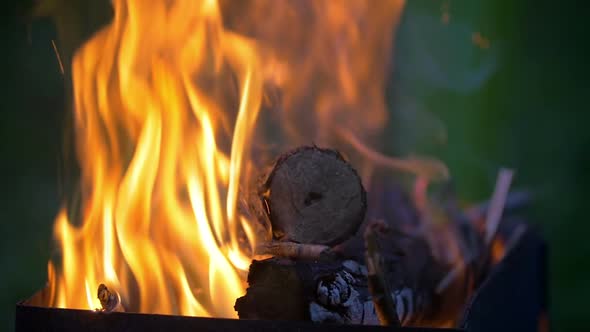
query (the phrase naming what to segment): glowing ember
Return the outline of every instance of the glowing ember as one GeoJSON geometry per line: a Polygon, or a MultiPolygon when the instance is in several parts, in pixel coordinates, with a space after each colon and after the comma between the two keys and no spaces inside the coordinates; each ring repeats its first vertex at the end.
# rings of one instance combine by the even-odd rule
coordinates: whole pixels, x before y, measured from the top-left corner
{"type": "MultiPolygon", "coordinates": [[[[255,166],[251,150],[255,141],[265,146],[256,128],[266,85],[272,85],[282,92],[284,109],[269,111],[268,119],[279,119],[281,146],[303,143],[329,144],[346,152],[347,148],[335,129],[364,142],[374,141],[385,124],[386,116],[383,94],[387,61],[391,46],[391,35],[404,1],[321,1],[298,2],[260,1],[246,6],[238,3],[221,7],[215,0],[137,1],[114,0],[114,20],[85,44],[76,54],[72,63],[78,153],[81,170],[82,193],[80,206],[75,209],[64,208],[55,221],[55,235],[61,247],[61,263],[49,262],[50,306],[94,309],[101,306],[95,295],[99,284],[103,283],[121,295],[126,307],[140,312],[225,317],[234,317],[233,302],[245,292],[245,271],[249,267],[251,247],[256,243],[256,223],[238,211],[239,188],[248,188],[250,170],[255,166]]],[[[370,174],[371,161],[361,166],[365,175],[370,174]]]]}

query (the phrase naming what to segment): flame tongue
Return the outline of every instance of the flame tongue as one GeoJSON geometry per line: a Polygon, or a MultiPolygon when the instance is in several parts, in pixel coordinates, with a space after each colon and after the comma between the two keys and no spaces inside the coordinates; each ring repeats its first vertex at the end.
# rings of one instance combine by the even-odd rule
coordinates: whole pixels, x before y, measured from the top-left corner
{"type": "Polygon", "coordinates": [[[62,251],[62,264],[49,263],[50,306],[97,309],[101,304],[95,297],[97,285],[104,283],[121,295],[126,308],[138,312],[226,317],[234,317],[233,302],[244,293],[244,276],[250,262],[249,251],[255,240],[252,222],[237,212],[238,188],[248,185],[248,170],[254,168],[249,154],[263,94],[263,81],[271,80],[284,91],[288,112],[279,115],[281,127],[292,145],[305,130],[307,142],[329,143],[324,138],[336,128],[323,128],[336,116],[343,116],[345,129],[364,132],[382,127],[384,119],[383,89],[385,72],[380,64],[389,54],[390,32],[403,4],[402,0],[336,2],[305,2],[320,24],[293,28],[293,2],[252,2],[249,10],[275,9],[276,18],[267,10],[254,14],[236,4],[234,24],[259,36],[262,40],[255,42],[224,27],[217,2],[213,0],[184,0],[162,1],[114,0],[114,20],[77,51],[72,64],[78,154],[82,173],[81,214],[71,220],[65,208],[56,219],[55,234],[62,251]],[[293,121],[293,109],[304,109],[311,113],[298,115],[302,121],[293,121]],[[264,29],[248,29],[260,19],[268,21],[264,29]],[[308,81],[311,97],[302,98],[308,81]],[[368,20],[378,22],[370,29],[361,30],[361,26],[369,27],[368,20]],[[366,106],[367,111],[343,113],[366,106]],[[283,44],[278,27],[287,34],[283,44]],[[267,43],[263,53],[259,41],[267,43]],[[310,52],[301,52],[307,44],[310,52]],[[334,60],[334,68],[326,68],[334,60]]]}
{"type": "Polygon", "coordinates": [[[114,287],[141,312],[230,317],[234,316],[233,301],[245,291],[237,271],[249,265],[248,257],[241,252],[236,235],[241,221],[236,214],[237,190],[246,159],[243,155],[248,149],[261,98],[261,83],[255,50],[247,39],[224,31],[215,1],[179,1],[169,2],[115,1],[115,20],[82,47],[73,60],[76,120],[82,177],[86,190],[83,200],[83,226],[73,227],[63,211],[57,219],[55,230],[62,247],[63,270],[49,280],[57,290],[52,304],[60,307],[95,308],[99,305],[93,295],[99,283],[104,282],[114,287]],[[239,84],[237,117],[232,136],[222,130],[224,106],[212,96],[215,89],[231,85],[221,71],[230,69],[239,84]],[[223,151],[218,142],[231,141],[231,150],[223,151]]]}

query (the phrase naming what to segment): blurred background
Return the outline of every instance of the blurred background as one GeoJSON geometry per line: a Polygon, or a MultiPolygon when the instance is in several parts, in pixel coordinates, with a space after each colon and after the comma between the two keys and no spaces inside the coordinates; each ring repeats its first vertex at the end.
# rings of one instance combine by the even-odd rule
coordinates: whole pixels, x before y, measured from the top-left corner
{"type": "MultiPolygon", "coordinates": [[[[541,228],[550,246],[550,318],[554,331],[583,330],[590,322],[586,299],[590,297],[589,275],[590,267],[586,260],[590,255],[590,223],[584,210],[590,181],[590,116],[587,105],[589,69],[587,47],[586,15],[575,2],[492,0],[470,1],[408,0],[396,41],[395,56],[388,93],[392,124],[387,138],[390,151],[399,154],[418,152],[436,155],[447,163],[455,179],[460,197],[467,202],[485,200],[492,190],[498,168],[505,165],[518,171],[515,187],[532,191],[536,202],[530,212],[530,220],[541,228]]],[[[63,166],[68,81],[62,74],[51,43],[60,36],[60,50],[67,56],[109,17],[103,1],[45,0],[36,20],[30,18],[33,1],[3,1],[4,18],[0,22],[0,64],[4,78],[0,82],[0,143],[1,169],[0,229],[2,251],[0,257],[0,328],[14,329],[14,306],[17,301],[27,298],[44,285],[48,260],[52,250],[52,224],[60,204],[66,170],[63,166]]]]}

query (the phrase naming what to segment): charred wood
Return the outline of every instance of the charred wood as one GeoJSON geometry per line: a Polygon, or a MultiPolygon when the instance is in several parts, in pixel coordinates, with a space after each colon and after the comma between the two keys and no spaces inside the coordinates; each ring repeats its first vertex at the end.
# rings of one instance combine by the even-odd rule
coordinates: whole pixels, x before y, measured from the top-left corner
{"type": "Polygon", "coordinates": [[[108,289],[106,285],[100,284],[98,288],[97,294],[97,298],[99,299],[102,308],[99,311],[107,313],[114,312],[124,312],[125,310],[122,303],[120,296],[117,292],[108,289]]]}
{"type": "Polygon", "coordinates": [[[337,151],[313,147],[300,147],[279,157],[271,169],[262,176],[249,200],[249,208],[272,232],[272,241],[259,244],[255,250],[257,254],[270,255],[274,258],[252,262],[248,277],[249,286],[245,295],[236,301],[235,308],[240,318],[280,320],[310,320],[316,322],[333,322],[349,324],[423,326],[449,326],[459,319],[465,302],[485,276],[490,265],[489,254],[489,240],[496,231],[507,192],[507,186],[503,186],[501,204],[495,204],[495,216],[487,233],[483,231],[460,209],[453,192],[443,192],[436,213],[421,210],[400,190],[393,190],[394,196],[383,194],[393,189],[386,184],[371,184],[372,192],[370,220],[382,219],[377,223],[364,221],[367,195],[356,172],[337,151]],[[430,238],[439,227],[424,231],[425,224],[435,225],[433,221],[424,222],[425,215],[431,219],[442,215],[444,227],[460,249],[461,255],[452,261],[441,259],[440,246],[433,245],[430,238]]]}
{"type": "Polygon", "coordinates": [[[356,172],[336,150],[305,146],[286,153],[279,157],[270,172],[261,179],[251,205],[256,215],[262,217],[270,222],[274,239],[278,240],[312,244],[333,245],[343,241],[356,233],[364,219],[366,208],[366,194],[361,181],[356,172]]]}
{"type": "Polygon", "coordinates": [[[388,290],[370,292],[370,285],[372,280],[364,260],[358,261],[344,258],[335,252],[331,259],[313,260],[274,258],[252,263],[248,277],[249,286],[245,295],[237,300],[235,308],[240,318],[251,319],[294,320],[310,320],[316,322],[333,322],[351,324],[377,325],[381,323],[396,325],[398,320],[405,325],[428,325],[440,319],[438,307],[441,298],[435,293],[435,286],[449,268],[437,264],[432,257],[425,242],[418,238],[408,238],[402,239],[400,235],[393,232],[384,234],[375,234],[374,243],[381,254],[379,259],[382,270],[380,285],[386,285],[388,290]],[[375,299],[376,293],[389,303],[387,308],[390,319],[386,322],[379,318],[381,307],[375,299]]]}

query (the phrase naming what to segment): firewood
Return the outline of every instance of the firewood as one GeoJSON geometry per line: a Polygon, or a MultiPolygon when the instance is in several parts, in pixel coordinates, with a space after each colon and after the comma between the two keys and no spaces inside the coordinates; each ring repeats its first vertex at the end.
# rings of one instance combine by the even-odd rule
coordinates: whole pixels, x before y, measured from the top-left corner
{"type": "Polygon", "coordinates": [[[271,255],[276,257],[280,257],[298,259],[307,259],[324,260],[333,258],[335,254],[330,246],[311,244],[303,244],[286,241],[273,241],[268,243],[262,243],[257,246],[256,251],[256,255],[271,255]]]}
{"type": "Polygon", "coordinates": [[[234,307],[238,315],[242,319],[296,320],[307,320],[309,316],[307,309],[306,300],[304,294],[304,283],[297,273],[297,269],[294,263],[287,260],[270,259],[263,261],[253,261],[249,270],[248,279],[249,287],[245,296],[237,299],[234,307]]]}
{"type": "Polygon", "coordinates": [[[360,179],[356,172],[337,151],[313,146],[298,148],[279,157],[270,173],[261,181],[256,198],[267,214],[275,240],[290,241],[300,243],[332,245],[342,242],[356,233],[364,219],[366,208],[366,194],[360,179]]]}
{"type": "Polygon", "coordinates": [[[315,296],[316,282],[324,275],[337,271],[339,267],[337,263],[328,263],[316,264],[311,261],[305,262],[276,258],[271,258],[266,260],[258,261],[254,260],[249,269],[248,280],[249,285],[246,295],[236,300],[235,309],[241,319],[265,319],[288,320],[309,320],[308,304],[315,296]]]}
{"type": "Polygon", "coordinates": [[[368,286],[377,314],[382,325],[389,326],[400,326],[400,322],[393,300],[392,296],[381,265],[382,260],[379,252],[377,243],[376,232],[386,228],[385,223],[374,222],[367,227],[364,233],[366,248],[366,261],[368,273],[368,286]]]}
{"type": "Polygon", "coordinates": [[[503,214],[514,172],[513,170],[507,169],[501,169],[498,174],[496,185],[486,212],[485,234],[482,239],[484,242],[480,244],[484,246],[483,250],[479,250],[475,256],[469,257],[463,262],[452,269],[439,283],[436,289],[437,293],[440,293],[447,288],[462,275],[465,274],[469,265],[475,265],[475,276],[476,282],[481,282],[490,266],[491,250],[492,241],[495,237],[503,214]]]}
{"type": "MultiPolygon", "coordinates": [[[[369,279],[368,272],[363,260],[352,260],[340,257],[337,249],[329,259],[317,260],[274,258],[252,263],[248,277],[249,286],[245,295],[236,301],[235,309],[241,319],[300,320],[319,322],[333,322],[351,324],[377,325],[381,323],[378,314],[380,309],[372,295],[379,293],[369,291],[369,279]]],[[[438,307],[440,300],[434,289],[448,268],[441,265],[434,260],[426,243],[421,238],[407,237],[394,232],[375,234],[375,243],[380,256],[382,285],[387,285],[388,290],[381,292],[382,299],[389,301],[390,324],[395,325],[396,318],[405,325],[427,325],[440,320],[438,307]]]]}
{"type": "Polygon", "coordinates": [[[98,288],[97,295],[102,307],[99,311],[107,313],[114,312],[124,312],[125,310],[121,302],[120,296],[117,292],[109,290],[106,285],[100,284],[98,288]]]}
{"type": "MultiPolygon", "coordinates": [[[[249,286],[245,295],[236,301],[235,308],[240,318],[253,319],[302,320],[356,324],[373,324],[416,326],[436,326],[458,320],[461,307],[475,283],[471,267],[460,270],[449,285],[441,289],[440,285],[454,268],[454,264],[433,254],[434,247],[421,229],[420,216],[412,203],[401,199],[383,201],[381,214],[389,232],[371,232],[370,223],[363,223],[366,210],[366,193],[357,174],[337,151],[315,147],[298,148],[281,156],[270,171],[260,179],[249,206],[253,213],[269,227],[273,235],[273,241],[258,244],[257,254],[270,254],[276,258],[253,262],[248,277],[249,286]],[[363,237],[368,228],[370,241],[363,237]]],[[[476,228],[467,225],[466,245],[475,242],[479,248],[480,238],[471,241],[476,228]]],[[[384,193],[376,192],[374,185],[372,195],[379,197],[384,193]]],[[[461,220],[466,219],[460,211],[456,211],[461,220]]]]}
{"type": "Polygon", "coordinates": [[[380,324],[372,305],[368,305],[366,283],[362,275],[354,274],[363,270],[356,269],[350,270],[351,264],[345,264],[341,261],[336,262],[298,261],[283,259],[273,258],[261,261],[255,261],[251,264],[248,280],[249,285],[246,295],[236,300],[235,309],[241,319],[300,320],[322,322],[357,324],[380,324]]]}

